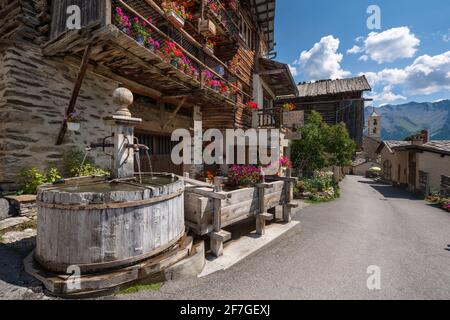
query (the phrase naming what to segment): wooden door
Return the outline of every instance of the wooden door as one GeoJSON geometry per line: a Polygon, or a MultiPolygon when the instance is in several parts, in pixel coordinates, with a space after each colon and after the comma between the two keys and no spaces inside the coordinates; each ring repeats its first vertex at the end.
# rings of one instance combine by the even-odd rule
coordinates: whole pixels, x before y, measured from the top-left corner
{"type": "Polygon", "coordinates": [[[408,181],[409,187],[413,190],[415,190],[416,186],[416,178],[417,174],[416,171],[417,167],[416,162],[416,154],[414,151],[410,151],[409,154],[409,162],[408,166],[409,171],[408,176],[408,181]]]}
{"type": "Polygon", "coordinates": [[[138,139],[140,144],[147,145],[150,149],[149,153],[150,155],[151,167],[145,151],[140,151],[140,156],[141,172],[162,172],[173,173],[179,175],[183,175],[183,165],[175,165],[171,159],[171,153],[173,148],[178,142],[171,141],[171,136],[169,135],[157,134],[137,131],[135,135],[138,139]]]}

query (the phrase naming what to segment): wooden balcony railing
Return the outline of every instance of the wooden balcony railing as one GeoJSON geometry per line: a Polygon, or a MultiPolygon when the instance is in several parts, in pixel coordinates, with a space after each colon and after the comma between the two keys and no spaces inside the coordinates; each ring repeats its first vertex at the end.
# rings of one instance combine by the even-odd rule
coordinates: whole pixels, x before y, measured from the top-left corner
{"type": "Polygon", "coordinates": [[[280,108],[266,108],[257,111],[258,121],[258,127],[261,128],[281,128],[283,123],[283,113],[280,108]]]}
{"type": "Polygon", "coordinates": [[[202,3],[202,19],[205,19],[207,17],[212,18],[222,31],[224,33],[231,38],[238,37],[239,33],[239,29],[238,25],[239,21],[239,18],[235,11],[229,3],[226,8],[221,0],[199,0],[203,2],[202,3]]]}
{"type": "Polygon", "coordinates": [[[202,88],[206,87],[216,91],[228,99],[236,102],[236,94],[241,94],[247,97],[242,100],[248,100],[249,96],[237,86],[237,75],[229,69],[227,65],[214,56],[205,53],[202,44],[198,43],[191,35],[181,28],[176,28],[169,23],[164,12],[158,6],[156,3],[150,0],[112,0],[112,23],[124,33],[136,40],[141,45],[146,47],[177,68],[201,83],[202,88]],[[142,31],[138,31],[133,25],[136,19],[138,19],[142,25],[142,31]],[[131,24],[130,26],[122,21],[125,16],[131,24]],[[161,28],[157,27],[161,24],[161,28]]]}

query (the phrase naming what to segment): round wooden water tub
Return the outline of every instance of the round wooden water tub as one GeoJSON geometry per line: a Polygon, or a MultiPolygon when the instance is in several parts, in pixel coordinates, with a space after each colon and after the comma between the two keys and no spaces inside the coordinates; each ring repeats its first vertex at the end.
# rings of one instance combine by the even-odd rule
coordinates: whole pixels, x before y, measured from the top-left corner
{"type": "Polygon", "coordinates": [[[92,273],[131,265],[160,253],[175,244],[185,234],[184,215],[184,184],[178,177],[169,175],[156,175],[152,177],[145,176],[142,185],[130,182],[111,183],[102,178],[84,178],[67,180],[57,185],[44,185],[38,189],[38,227],[35,259],[46,269],[53,272],[66,273],[69,266],[78,266],[82,273],[92,273]]]}

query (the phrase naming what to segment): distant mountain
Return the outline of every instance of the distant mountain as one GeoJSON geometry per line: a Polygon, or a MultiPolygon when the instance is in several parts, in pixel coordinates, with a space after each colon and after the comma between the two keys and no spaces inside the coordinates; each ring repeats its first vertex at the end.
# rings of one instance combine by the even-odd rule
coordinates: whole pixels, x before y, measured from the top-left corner
{"type": "MultiPolygon", "coordinates": [[[[375,108],[376,112],[382,116],[381,122],[382,124],[382,140],[402,140],[407,137],[424,129],[428,130],[430,134],[430,139],[435,140],[450,140],[450,100],[443,100],[438,102],[428,103],[418,103],[414,102],[398,105],[385,105],[379,108],[375,108]]],[[[372,106],[365,109],[366,124],[368,116],[373,112],[372,106]]]]}

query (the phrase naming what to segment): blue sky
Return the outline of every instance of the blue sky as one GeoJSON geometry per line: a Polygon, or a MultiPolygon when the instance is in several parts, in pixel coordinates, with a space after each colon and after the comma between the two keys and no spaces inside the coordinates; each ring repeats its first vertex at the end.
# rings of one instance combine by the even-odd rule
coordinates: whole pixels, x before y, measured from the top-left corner
{"type": "Polygon", "coordinates": [[[433,101],[450,98],[450,0],[429,0],[425,1],[413,0],[278,0],[277,5],[276,28],[276,49],[278,53],[276,60],[289,63],[297,81],[305,81],[356,76],[362,73],[366,74],[374,90],[369,95],[373,96],[375,105],[390,103],[397,104],[412,101],[433,101]],[[368,15],[367,8],[371,5],[377,5],[381,11],[381,29],[368,30],[367,23],[368,15]]]}

